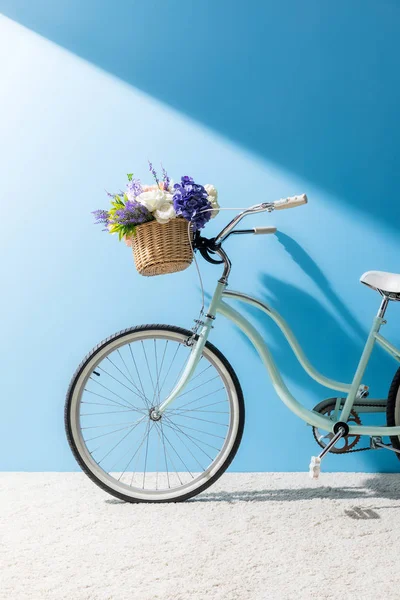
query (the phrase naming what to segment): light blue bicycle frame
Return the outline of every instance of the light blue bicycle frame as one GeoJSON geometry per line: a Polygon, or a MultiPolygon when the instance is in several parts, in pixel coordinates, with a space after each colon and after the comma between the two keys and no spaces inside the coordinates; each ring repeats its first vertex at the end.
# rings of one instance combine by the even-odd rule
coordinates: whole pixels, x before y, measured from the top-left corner
{"type": "MultiPolygon", "coordinates": [[[[311,365],[287,323],[277,312],[264,303],[243,293],[226,290],[226,283],[220,280],[217,286],[207,313],[197,338],[193,343],[190,357],[178,383],[168,396],[157,409],[160,414],[185,388],[195,370],[212,327],[218,313],[225,316],[237,325],[250,340],[258,352],[271,378],[275,391],[290,410],[308,424],[328,432],[332,432],[336,422],[346,422],[362,388],[361,382],[376,341],[386,351],[400,362],[400,351],[378,333],[384,321],[379,314],[375,317],[351,385],[329,379],[321,374],[311,365]],[[298,360],[306,372],[316,381],[326,387],[347,394],[342,409],[334,420],[313,410],[309,410],[296,400],[285,384],[269,350],[260,334],[252,324],[236,310],[227,304],[223,299],[232,299],[241,301],[257,308],[266,313],[280,328],[298,360]]],[[[375,436],[400,436],[400,426],[391,427],[377,426],[351,425],[348,434],[375,436]]],[[[362,403],[366,405],[375,401],[363,398],[362,403]]],[[[371,412],[376,412],[371,408],[371,412]]]]}

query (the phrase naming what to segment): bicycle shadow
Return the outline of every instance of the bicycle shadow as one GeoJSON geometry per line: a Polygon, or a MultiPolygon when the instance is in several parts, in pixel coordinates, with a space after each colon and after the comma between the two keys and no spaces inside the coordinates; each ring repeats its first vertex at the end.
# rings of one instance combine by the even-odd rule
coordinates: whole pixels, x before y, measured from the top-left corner
{"type": "MultiPolygon", "coordinates": [[[[365,343],[369,331],[360,324],[346,305],[340,298],[318,265],[304,249],[288,235],[279,232],[276,237],[306,276],[312,280],[326,299],[326,305],[322,304],[314,295],[303,289],[266,273],[259,275],[262,286],[261,300],[273,306],[288,322],[296,337],[301,344],[306,355],[318,370],[330,377],[342,381],[351,381],[365,343]],[[347,332],[343,324],[347,324],[347,332]]],[[[308,387],[314,384],[300,366],[289,348],[280,331],[266,314],[254,307],[243,305],[248,313],[255,319],[283,374],[308,387]],[[276,331],[280,337],[277,344],[276,331]]],[[[385,397],[394,372],[392,359],[378,347],[371,358],[367,374],[379,366],[380,379],[384,382],[379,393],[385,397]]],[[[255,352],[254,346],[241,331],[241,336],[249,347],[255,352]]]]}
{"type": "MultiPolygon", "coordinates": [[[[315,284],[324,297],[325,302],[321,301],[306,288],[302,289],[292,284],[265,273],[260,274],[262,289],[260,299],[278,310],[289,324],[300,343],[306,356],[317,370],[329,377],[341,381],[351,382],[368,334],[367,330],[359,323],[350,310],[340,298],[318,265],[304,249],[288,235],[279,232],[278,240],[307,277],[315,284]]],[[[279,329],[265,313],[247,305],[243,305],[248,314],[254,319],[282,374],[290,386],[295,383],[307,399],[313,398],[318,400],[334,395],[334,391],[324,389],[307,375],[300,365],[279,329]]],[[[392,359],[378,347],[372,355],[364,379],[367,384],[371,384],[370,397],[386,397],[395,369],[392,359]]],[[[366,460],[380,471],[387,470],[381,454],[370,452],[366,460]]],[[[364,423],[386,424],[384,415],[361,415],[364,423]]],[[[244,333],[240,332],[241,337],[252,352],[256,353],[254,346],[244,333]]]]}
{"type": "Polygon", "coordinates": [[[278,230],[275,235],[278,241],[292,259],[315,284],[328,299],[333,307],[348,325],[355,337],[360,339],[364,344],[367,333],[364,327],[359,323],[351,312],[335,291],[326,276],[318,265],[304,249],[300,245],[298,242],[288,235],[278,230]]]}
{"type": "MultiPolygon", "coordinates": [[[[227,491],[221,490],[202,493],[195,497],[186,501],[188,504],[205,503],[227,503],[231,504],[240,503],[259,503],[278,502],[287,503],[317,500],[363,500],[367,501],[383,499],[394,501],[400,500],[400,480],[397,474],[377,474],[372,477],[368,477],[358,486],[341,486],[337,487],[327,486],[319,486],[296,488],[287,488],[252,490],[239,490],[227,491]]],[[[355,505],[344,510],[345,515],[354,520],[364,520],[379,519],[380,515],[375,511],[391,509],[400,509],[400,504],[377,506],[373,506],[362,504],[361,506],[355,505]]],[[[105,499],[106,504],[129,504],[122,500],[114,499],[105,499]]]]}
{"type": "MultiPolygon", "coordinates": [[[[230,503],[237,502],[293,502],[318,499],[337,500],[383,499],[392,500],[400,500],[400,481],[397,474],[377,474],[373,477],[368,478],[359,486],[342,486],[338,487],[326,486],[318,486],[298,488],[288,488],[251,490],[204,492],[195,498],[188,500],[188,502],[226,502],[230,503]]],[[[400,508],[400,504],[396,506],[390,506],[390,508],[400,508]]]]}

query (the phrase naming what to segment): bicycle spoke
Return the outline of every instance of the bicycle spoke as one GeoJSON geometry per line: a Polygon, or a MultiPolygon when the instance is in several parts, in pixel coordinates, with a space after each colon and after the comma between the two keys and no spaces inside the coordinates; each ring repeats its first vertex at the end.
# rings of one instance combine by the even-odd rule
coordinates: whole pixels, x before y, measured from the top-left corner
{"type": "MultiPolygon", "coordinates": [[[[137,364],[132,351],[131,344],[129,344],[130,353],[132,358],[133,363],[135,367],[136,372],[138,377],[141,389],[142,389],[143,395],[146,401],[146,405],[147,403],[149,404],[148,401],[146,394],[145,395],[144,389],[137,364]]],[[[150,407],[148,404],[148,408],[150,408],[150,407]]]]}
{"type": "Polygon", "coordinates": [[[186,437],[204,454],[211,460],[209,461],[213,461],[213,459],[204,449],[199,446],[196,442],[200,442],[204,445],[216,450],[219,452],[221,450],[203,441],[198,439],[193,436],[190,436],[185,432],[180,429],[178,425],[170,423],[165,423],[166,426],[172,429],[176,429],[182,433],[186,437]]]}
{"type": "Polygon", "coordinates": [[[93,413],[81,413],[80,415],[81,417],[86,416],[93,416],[109,414],[119,414],[129,412],[135,412],[131,409],[126,409],[128,410],[123,410],[109,411],[93,413]]]}
{"type": "Polygon", "coordinates": [[[130,486],[132,486],[139,463],[142,452],[144,441],[146,438],[146,434],[147,430],[146,428],[145,433],[139,446],[134,455],[133,455],[131,461],[137,454],[136,459],[133,468],[130,484],[130,486]]]}
{"type": "MultiPolygon", "coordinates": [[[[96,379],[93,379],[91,376],[89,379],[102,387],[122,400],[127,403],[126,407],[128,407],[137,408],[127,400],[105,386],[96,379]]],[[[108,399],[104,396],[102,396],[92,391],[85,388],[83,389],[88,392],[101,397],[105,399],[108,399]]],[[[111,399],[109,399],[112,402],[119,404],[121,404],[114,401],[111,399]]]]}
{"type": "MultiPolygon", "coordinates": [[[[192,440],[195,440],[200,443],[219,452],[221,448],[218,448],[206,442],[188,434],[182,430],[179,424],[173,423],[171,420],[169,423],[165,423],[166,426],[177,429],[184,435],[189,439],[196,445],[198,445],[192,440]]],[[[214,460],[207,454],[206,454],[210,460],[214,460]]],[[[200,450],[201,450],[205,453],[202,449],[198,446],[200,450]]],[[[226,438],[221,438],[224,439],[226,438]]]]}
{"type": "MultiPolygon", "coordinates": [[[[130,459],[118,479],[119,482],[126,471],[129,465],[140,450],[142,446],[148,430],[150,425],[150,421],[148,421],[146,425],[145,432],[142,438],[142,440],[139,446],[130,459]]],[[[129,450],[124,454],[123,459],[130,451],[131,453],[131,449],[127,449],[129,450]]],[[[113,467],[109,470],[111,471],[113,468],[117,463],[114,463],[113,467]]]]}
{"type": "Polygon", "coordinates": [[[161,375],[164,362],[167,349],[168,345],[168,340],[167,340],[165,345],[162,359],[161,363],[160,368],[158,379],[158,403],[160,403],[160,396],[161,390],[159,380],[161,379],[161,375]]]}
{"type": "Polygon", "coordinates": [[[111,452],[125,439],[139,424],[145,417],[142,417],[131,429],[108,453],[99,461],[98,460],[98,465],[100,465],[111,452]]]}
{"type": "Polygon", "coordinates": [[[142,397],[138,394],[131,388],[126,385],[115,377],[106,371],[105,370],[105,369],[99,366],[97,368],[113,379],[118,383],[133,393],[137,396],[142,399],[142,397]]]}
{"type": "Polygon", "coordinates": [[[193,479],[194,477],[190,471],[180,455],[176,450],[169,439],[166,434],[164,434],[165,436],[166,441],[168,442],[172,449],[173,450],[180,461],[184,466],[193,479]]]}
{"type": "Polygon", "coordinates": [[[154,420],[152,423],[151,428],[150,425],[150,420],[147,434],[146,444],[145,459],[144,467],[143,482],[142,489],[144,489],[145,484],[146,472],[147,462],[148,452],[148,448],[150,431],[154,424],[154,420]]]}
{"type": "Polygon", "coordinates": [[[189,412],[196,412],[214,414],[229,414],[229,412],[225,411],[213,411],[198,409],[193,409],[181,410],[178,408],[174,410],[176,414],[185,414],[189,412]]]}
{"type": "Polygon", "coordinates": [[[191,415],[183,415],[175,414],[174,416],[178,417],[182,417],[183,416],[185,418],[197,420],[208,423],[220,426],[227,427],[230,425],[226,424],[220,423],[216,421],[212,421],[205,419],[199,418],[201,417],[195,417],[191,415]]]}
{"type": "Polygon", "coordinates": [[[144,345],[143,341],[141,341],[142,348],[147,366],[149,374],[153,389],[153,394],[154,392],[154,384],[148,360],[146,351],[144,345]]]}
{"type": "MultiPolygon", "coordinates": [[[[168,409],[167,407],[167,411],[170,413],[176,413],[174,412],[180,409],[183,409],[184,406],[188,406],[200,400],[210,396],[220,391],[224,390],[224,388],[220,388],[217,390],[215,390],[196,399],[178,408],[179,407],[168,409]]],[[[224,401],[226,400],[222,401],[220,402],[226,402],[224,401]]]]}
{"type": "Polygon", "coordinates": [[[169,367],[165,376],[162,384],[160,390],[160,394],[161,396],[161,391],[164,385],[169,374],[178,352],[181,346],[181,344],[178,344],[177,348],[174,354],[169,367]]]}
{"type": "Polygon", "coordinates": [[[175,398],[176,401],[178,398],[182,398],[182,396],[186,396],[186,394],[189,394],[195,390],[199,389],[199,387],[204,387],[202,386],[207,384],[205,383],[210,383],[210,381],[214,381],[217,379],[219,379],[219,375],[214,376],[216,377],[212,377],[212,379],[208,379],[207,381],[204,381],[198,385],[197,385],[189,390],[187,390],[175,398]]]}
{"type": "MultiPolygon", "coordinates": [[[[168,484],[168,488],[170,488],[169,472],[168,470],[167,457],[165,443],[163,428],[163,426],[161,422],[160,423],[160,428],[162,436],[162,440],[164,453],[165,462],[167,477],[168,484]]],[[[158,427],[156,427],[157,432],[158,434],[158,427]]]]}
{"type": "Polygon", "coordinates": [[[152,400],[152,405],[154,405],[155,400],[157,393],[158,381],[159,377],[158,370],[158,358],[156,346],[156,339],[153,340],[154,346],[155,366],[156,381],[152,400]]]}
{"type": "MultiPolygon", "coordinates": [[[[174,469],[178,479],[181,485],[183,485],[183,484],[179,476],[179,474],[171,457],[169,453],[167,447],[166,449],[165,443],[166,435],[163,430],[163,425],[161,422],[161,429],[163,433],[163,439],[164,447],[166,454],[166,456],[168,456],[171,463],[174,469]]],[[[169,476],[168,478],[168,485],[169,483],[169,476]]],[[[168,475],[168,470],[167,473],[168,475]]]]}
{"type": "MultiPolygon", "coordinates": [[[[126,429],[130,427],[131,427],[132,423],[132,422],[123,427],[110,432],[107,432],[98,436],[96,436],[92,438],[86,439],[85,442],[86,443],[95,439],[99,439],[98,438],[107,436],[112,434],[126,429]]],[[[145,418],[146,417],[142,417],[139,421],[133,423],[137,423],[137,424],[145,418]]]]}
{"type": "MultiPolygon", "coordinates": [[[[179,424],[179,427],[182,428],[187,429],[191,431],[195,431],[206,435],[224,440],[225,438],[226,437],[222,436],[212,433],[185,425],[181,424],[179,424]]],[[[170,421],[172,422],[171,418],[170,421]]]]}
{"type": "MultiPolygon", "coordinates": [[[[139,392],[137,395],[143,400],[145,399],[144,398],[138,387],[136,385],[132,379],[129,372],[128,371],[129,377],[127,377],[119,367],[107,356],[106,359],[112,364],[114,368],[118,370],[118,371],[127,381],[133,385],[135,389],[139,392]]],[[[117,352],[121,358],[122,362],[124,362],[121,355],[121,354],[118,348],[117,352]]]]}
{"type": "MultiPolygon", "coordinates": [[[[110,404],[108,403],[100,403],[94,402],[82,401],[81,404],[95,405],[98,406],[106,406],[110,407],[110,404]]],[[[125,407],[132,411],[139,412],[143,413],[143,410],[130,408],[129,407],[128,405],[123,405],[121,404],[119,405],[125,408],[125,407]]]]}
{"type": "Polygon", "coordinates": [[[132,451],[131,447],[129,447],[123,454],[120,458],[117,459],[114,463],[108,470],[109,474],[110,473],[113,471],[114,471],[115,466],[123,459],[132,451]]]}
{"type": "MultiPolygon", "coordinates": [[[[156,492],[158,489],[158,483],[159,470],[159,466],[160,446],[160,438],[158,434],[157,437],[157,444],[156,463],[156,492]]],[[[156,428],[157,430],[157,426],[156,424],[156,428]]]]}
{"type": "MultiPolygon", "coordinates": [[[[168,394],[169,396],[175,387],[180,378],[183,373],[185,368],[189,361],[190,357],[190,353],[189,353],[180,371],[179,371],[177,376],[168,394]]],[[[200,363],[202,356],[199,361],[200,363]]]]}
{"type": "Polygon", "coordinates": [[[124,366],[127,373],[128,373],[128,377],[126,377],[122,371],[113,363],[109,357],[107,357],[110,362],[115,366],[122,375],[124,375],[127,380],[132,384],[139,394],[139,395],[145,403],[147,407],[147,399],[144,393],[140,391],[140,390],[137,385],[136,385],[130,372],[121,353],[119,348],[118,347],[117,352],[124,366]]]}
{"type": "MultiPolygon", "coordinates": [[[[219,400],[216,402],[211,403],[209,404],[203,405],[199,408],[204,408],[217,405],[222,403],[226,404],[227,400],[225,399],[223,400],[219,400]]],[[[198,401],[198,400],[203,398],[207,396],[202,396],[201,398],[197,399],[194,401],[180,406],[179,408],[177,406],[177,409],[169,409],[172,411],[179,409],[183,409],[185,406],[189,406],[188,405],[198,401]]],[[[220,388],[223,389],[225,388],[220,388]]],[[[193,409],[196,410],[198,409],[193,409]]]]}
{"type": "Polygon", "coordinates": [[[82,427],[81,428],[82,432],[84,430],[96,428],[110,427],[113,426],[126,425],[128,426],[136,422],[134,421],[133,421],[129,423],[124,422],[122,423],[111,423],[109,424],[92,426],[82,427]]]}
{"type": "MultiPolygon", "coordinates": [[[[202,465],[198,460],[194,454],[192,452],[183,439],[182,439],[177,430],[175,432],[178,438],[200,467],[203,470],[201,471],[205,471],[206,468],[202,466],[202,465]]],[[[183,431],[182,434],[184,433],[183,431]]]]}

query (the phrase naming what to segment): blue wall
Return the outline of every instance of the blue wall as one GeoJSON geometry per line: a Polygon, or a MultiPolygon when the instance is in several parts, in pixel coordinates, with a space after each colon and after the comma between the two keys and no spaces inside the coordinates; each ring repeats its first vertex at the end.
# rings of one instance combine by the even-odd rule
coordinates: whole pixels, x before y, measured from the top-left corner
{"type": "MultiPolygon", "coordinates": [[[[288,319],[314,365],[333,378],[350,379],[379,297],[358,283],[359,276],[368,269],[400,271],[399,153],[400,59],[396,40],[400,23],[400,7],[394,0],[321,2],[317,0],[231,3],[227,0],[195,2],[76,0],[0,0],[0,44],[2,91],[0,98],[0,199],[3,217],[1,243],[3,352],[0,363],[2,404],[0,470],[76,470],[63,433],[63,400],[70,377],[83,356],[101,339],[120,329],[144,322],[164,322],[190,326],[199,309],[200,295],[194,268],[165,278],[145,279],[135,272],[129,250],[91,224],[90,210],[106,205],[104,189],[118,189],[128,171],[147,178],[146,160],[161,161],[176,178],[185,173],[219,188],[221,205],[238,207],[307,191],[311,203],[301,209],[252,218],[248,224],[275,224],[280,230],[279,236],[236,239],[228,244],[234,267],[230,285],[269,300],[288,319]]],[[[221,320],[212,340],[225,352],[241,378],[248,408],[245,438],[233,467],[237,471],[304,470],[316,448],[309,429],[295,419],[278,400],[257,357],[237,330],[221,320]],[[260,418],[260,408],[269,406],[268,418],[260,418]]],[[[331,394],[304,376],[272,324],[253,313],[293,391],[310,407],[331,394]]],[[[327,457],[326,470],[398,471],[397,459],[385,453],[366,453],[343,457],[327,457]]],[[[377,351],[366,379],[375,395],[385,395],[397,365],[377,351]]],[[[400,343],[399,306],[391,306],[386,334],[400,343]]],[[[220,270],[202,263],[206,287],[211,290],[220,270]]],[[[208,226],[209,234],[217,231],[231,215],[224,212],[208,226]]]]}

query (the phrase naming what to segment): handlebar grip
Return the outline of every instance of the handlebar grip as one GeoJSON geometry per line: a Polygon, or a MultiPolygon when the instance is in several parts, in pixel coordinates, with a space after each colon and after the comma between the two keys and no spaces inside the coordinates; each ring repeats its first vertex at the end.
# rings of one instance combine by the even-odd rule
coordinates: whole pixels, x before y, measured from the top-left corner
{"type": "Polygon", "coordinates": [[[302,194],[296,196],[285,198],[287,199],[282,199],[275,202],[274,203],[275,210],[279,210],[289,208],[293,208],[307,203],[308,201],[306,194],[302,194]]]}
{"type": "Polygon", "coordinates": [[[255,227],[254,229],[254,233],[255,235],[264,234],[272,234],[276,233],[277,229],[276,227],[270,226],[268,227],[255,227]]]}

